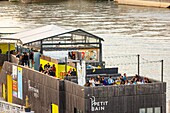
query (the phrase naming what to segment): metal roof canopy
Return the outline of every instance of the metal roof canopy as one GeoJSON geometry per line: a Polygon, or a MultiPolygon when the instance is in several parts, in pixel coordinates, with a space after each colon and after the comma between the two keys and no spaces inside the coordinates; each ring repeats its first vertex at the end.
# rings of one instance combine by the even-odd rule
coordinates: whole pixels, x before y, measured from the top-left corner
{"type": "Polygon", "coordinates": [[[97,36],[87,32],[81,29],[70,30],[66,30],[58,26],[54,25],[49,25],[41,27],[34,29],[25,31],[15,34],[2,37],[0,39],[11,40],[17,40],[17,42],[27,46],[40,48],[40,51],[42,54],[43,50],[49,50],[47,51],[54,50],[66,50],[85,49],[99,49],[100,56],[102,56],[102,41],[104,41],[103,39],[97,36]]]}

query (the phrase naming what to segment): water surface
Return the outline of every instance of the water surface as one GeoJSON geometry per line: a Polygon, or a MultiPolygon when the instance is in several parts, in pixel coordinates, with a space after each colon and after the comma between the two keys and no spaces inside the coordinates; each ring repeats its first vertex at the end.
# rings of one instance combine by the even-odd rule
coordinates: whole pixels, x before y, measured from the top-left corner
{"type": "Polygon", "coordinates": [[[21,27],[21,29],[28,29],[37,27],[45,25],[53,24],[58,25],[67,29],[78,28],[82,29],[95,34],[102,37],[105,41],[103,43],[103,58],[106,62],[106,65],[110,67],[119,66],[120,73],[135,74],[137,73],[137,59],[136,54],[140,54],[141,58],[141,70],[140,74],[145,76],[152,77],[160,81],[161,75],[161,64],[157,60],[164,60],[164,79],[167,83],[167,100],[169,100],[170,82],[170,75],[169,77],[170,69],[170,9],[158,8],[141,7],[133,6],[119,5],[115,4],[111,1],[84,0],[68,0],[66,1],[62,1],[47,3],[39,3],[29,4],[13,3],[0,1],[0,26],[6,26],[21,27]]]}

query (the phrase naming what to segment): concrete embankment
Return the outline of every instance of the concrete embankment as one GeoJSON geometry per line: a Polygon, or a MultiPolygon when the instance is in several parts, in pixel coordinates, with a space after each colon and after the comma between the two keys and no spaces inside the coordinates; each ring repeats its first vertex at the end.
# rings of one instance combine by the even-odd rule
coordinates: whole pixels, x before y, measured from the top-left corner
{"type": "Polygon", "coordinates": [[[170,1],[166,0],[167,1],[158,1],[154,0],[156,1],[152,1],[138,0],[114,0],[119,3],[118,4],[134,5],[143,6],[155,7],[166,8],[170,8],[170,1]]]}

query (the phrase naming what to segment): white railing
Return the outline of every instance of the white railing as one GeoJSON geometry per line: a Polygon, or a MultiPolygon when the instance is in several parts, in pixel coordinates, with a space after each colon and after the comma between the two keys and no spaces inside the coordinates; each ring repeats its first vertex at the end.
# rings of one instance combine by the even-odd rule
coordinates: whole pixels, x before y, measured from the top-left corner
{"type": "Polygon", "coordinates": [[[26,107],[23,106],[11,103],[0,100],[0,113],[21,113],[19,112],[24,111],[24,108],[26,107]]]}

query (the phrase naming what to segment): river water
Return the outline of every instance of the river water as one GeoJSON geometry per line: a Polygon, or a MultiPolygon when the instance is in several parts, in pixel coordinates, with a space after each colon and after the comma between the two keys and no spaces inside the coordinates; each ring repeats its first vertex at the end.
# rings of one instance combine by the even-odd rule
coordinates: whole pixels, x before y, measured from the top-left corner
{"type": "Polygon", "coordinates": [[[28,29],[37,27],[45,25],[53,24],[58,25],[66,29],[79,28],[102,37],[105,41],[103,43],[103,58],[106,62],[106,66],[108,67],[119,66],[120,73],[135,74],[137,73],[137,54],[140,54],[140,75],[147,76],[159,80],[161,79],[161,64],[159,60],[164,60],[164,79],[167,83],[167,102],[169,99],[170,87],[169,83],[170,83],[170,24],[170,9],[142,7],[134,6],[118,5],[112,2],[114,1],[80,0],[69,0],[65,1],[62,1],[46,3],[22,4],[20,3],[12,3],[5,1],[0,1],[0,27],[19,27],[22,29],[28,29]]]}

